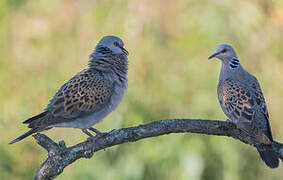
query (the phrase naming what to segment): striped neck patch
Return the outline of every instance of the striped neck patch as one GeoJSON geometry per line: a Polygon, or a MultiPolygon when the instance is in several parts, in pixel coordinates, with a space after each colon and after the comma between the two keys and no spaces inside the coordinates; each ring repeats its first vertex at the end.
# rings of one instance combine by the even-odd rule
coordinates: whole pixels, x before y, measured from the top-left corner
{"type": "Polygon", "coordinates": [[[240,63],[238,59],[234,57],[233,57],[229,63],[230,66],[228,66],[232,69],[236,69],[235,68],[239,67],[240,63]]]}

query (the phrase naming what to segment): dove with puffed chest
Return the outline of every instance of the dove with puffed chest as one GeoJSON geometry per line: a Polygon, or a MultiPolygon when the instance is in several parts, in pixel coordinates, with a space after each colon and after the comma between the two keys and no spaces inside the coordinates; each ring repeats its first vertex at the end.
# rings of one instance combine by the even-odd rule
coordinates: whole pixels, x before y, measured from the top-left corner
{"type": "Polygon", "coordinates": [[[272,148],[273,139],[269,119],[269,117],[264,97],[259,84],[256,78],[245,70],[241,65],[239,60],[233,48],[229,45],[224,44],[217,46],[215,53],[210,56],[209,59],[214,58],[214,57],[220,59],[222,63],[217,91],[220,104],[223,111],[228,118],[240,129],[252,138],[252,143],[257,149],[262,159],[268,167],[275,168],[279,166],[279,160],[277,154],[272,148]]]}
{"type": "Polygon", "coordinates": [[[124,47],[124,43],[120,38],[113,36],[104,36],[96,46],[94,52],[90,55],[90,59],[88,68],[80,72],[62,86],[50,101],[44,112],[25,121],[22,123],[29,124],[28,127],[32,129],[9,143],[12,144],[25,138],[34,133],[49,129],[55,127],[65,127],[80,128],[83,132],[92,137],[92,134],[87,131],[88,130],[94,131],[96,133],[101,133],[96,129],[92,127],[92,126],[101,121],[120,104],[128,86],[127,74],[128,68],[128,61],[127,57],[128,53],[124,47]]]}

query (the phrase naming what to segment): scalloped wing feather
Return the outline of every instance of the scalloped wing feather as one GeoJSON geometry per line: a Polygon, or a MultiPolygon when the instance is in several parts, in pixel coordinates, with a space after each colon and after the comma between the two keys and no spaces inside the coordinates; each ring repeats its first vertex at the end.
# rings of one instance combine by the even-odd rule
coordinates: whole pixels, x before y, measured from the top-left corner
{"type": "Polygon", "coordinates": [[[71,121],[76,118],[86,116],[95,112],[103,108],[105,104],[109,99],[111,95],[112,87],[112,83],[107,79],[99,72],[97,72],[87,69],[82,71],[75,76],[62,86],[51,100],[49,105],[47,106],[46,110],[48,113],[45,117],[32,121],[29,126],[31,128],[46,126],[59,123],[71,121]]]}
{"type": "Polygon", "coordinates": [[[267,110],[265,101],[259,85],[257,82],[252,83],[250,88],[246,87],[239,83],[237,83],[231,79],[227,79],[222,82],[218,88],[219,99],[221,106],[228,117],[237,124],[238,124],[240,128],[256,138],[260,142],[264,142],[269,144],[272,137],[270,129],[268,112],[267,110]],[[265,119],[265,122],[260,122],[260,120],[255,119],[255,113],[259,110],[262,114],[263,118],[259,119],[265,119]],[[268,133],[262,132],[260,129],[267,127],[268,127],[268,133]],[[266,123],[266,126],[262,126],[261,123],[266,123]]]}

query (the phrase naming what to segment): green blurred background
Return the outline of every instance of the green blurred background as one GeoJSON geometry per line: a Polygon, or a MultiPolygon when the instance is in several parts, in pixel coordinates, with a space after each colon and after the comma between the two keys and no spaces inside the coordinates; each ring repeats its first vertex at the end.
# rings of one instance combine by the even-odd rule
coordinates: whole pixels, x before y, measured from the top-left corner
{"type": "MultiPolygon", "coordinates": [[[[129,88],[120,106],[96,127],[102,131],[133,126],[157,120],[171,118],[196,118],[225,120],[216,96],[216,89],[220,67],[220,61],[208,61],[207,58],[219,43],[228,43],[234,46],[243,65],[247,70],[257,76],[260,82],[268,104],[274,138],[279,142],[283,142],[282,110],[283,106],[283,1],[247,0],[230,1],[220,0],[173,0],[92,1],[78,0],[0,0],[0,179],[16,180],[21,179],[32,179],[36,170],[45,159],[47,154],[31,137],[15,145],[7,146],[9,141],[28,130],[21,122],[28,118],[41,112],[45,107],[50,99],[61,85],[78,72],[87,66],[89,55],[100,38],[106,35],[116,35],[122,38],[129,52],[129,88]]],[[[190,179],[195,180],[250,180],[283,179],[283,164],[277,169],[271,170],[261,161],[255,149],[231,138],[200,135],[196,134],[172,134],[117,146],[98,152],[90,159],[81,159],[65,169],[58,179],[63,180],[87,179],[152,180],[190,179]]],[[[78,129],[54,129],[44,132],[56,141],[64,139],[69,147],[88,138],[78,129]]]]}

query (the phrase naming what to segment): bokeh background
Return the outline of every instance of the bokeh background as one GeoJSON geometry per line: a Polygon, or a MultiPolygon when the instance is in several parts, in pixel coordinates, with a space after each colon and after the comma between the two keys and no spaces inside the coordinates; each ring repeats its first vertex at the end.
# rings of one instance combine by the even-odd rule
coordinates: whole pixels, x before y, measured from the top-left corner
{"type": "MultiPolygon", "coordinates": [[[[222,0],[154,0],[109,1],[61,0],[0,0],[0,179],[16,180],[21,179],[32,179],[36,170],[45,159],[47,154],[44,149],[38,146],[32,137],[11,146],[7,145],[9,141],[28,130],[21,122],[33,115],[40,113],[60,86],[75,74],[87,66],[89,55],[100,38],[106,35],[116,35],[122,38],[129,52],[129,87],[124,99],[117,110],[96,127],[102,131],[133,126],[161,119],[178,118],[226,119],[218,103],[216,89],[220,67],[220,61],[208,61],[207,58],[219,43],[233,44],[244,67],[259,78],[268,105],[274,139],[283,143],[283,122],[282,118],[283,98],[283,1],[247,0],[230,1],[222,0]]],[[[200,135],[196,134],[172,134],[117,146],[98,152],[90,159],[81,159],[65,169],[59,180],[91,179],[118,180],[169,180],[174,179],[183,180],[187,179],[198,180],[250,180],[283,179],[283,165],[274,170],[268,169],[260,159],[255,149],[231,138],[200,135]]],[[[88,138],[79,130],[73,129],[55,128],[44,133],[56,141],[65,140],[67,145],[74,145],[88,138]]]]}

